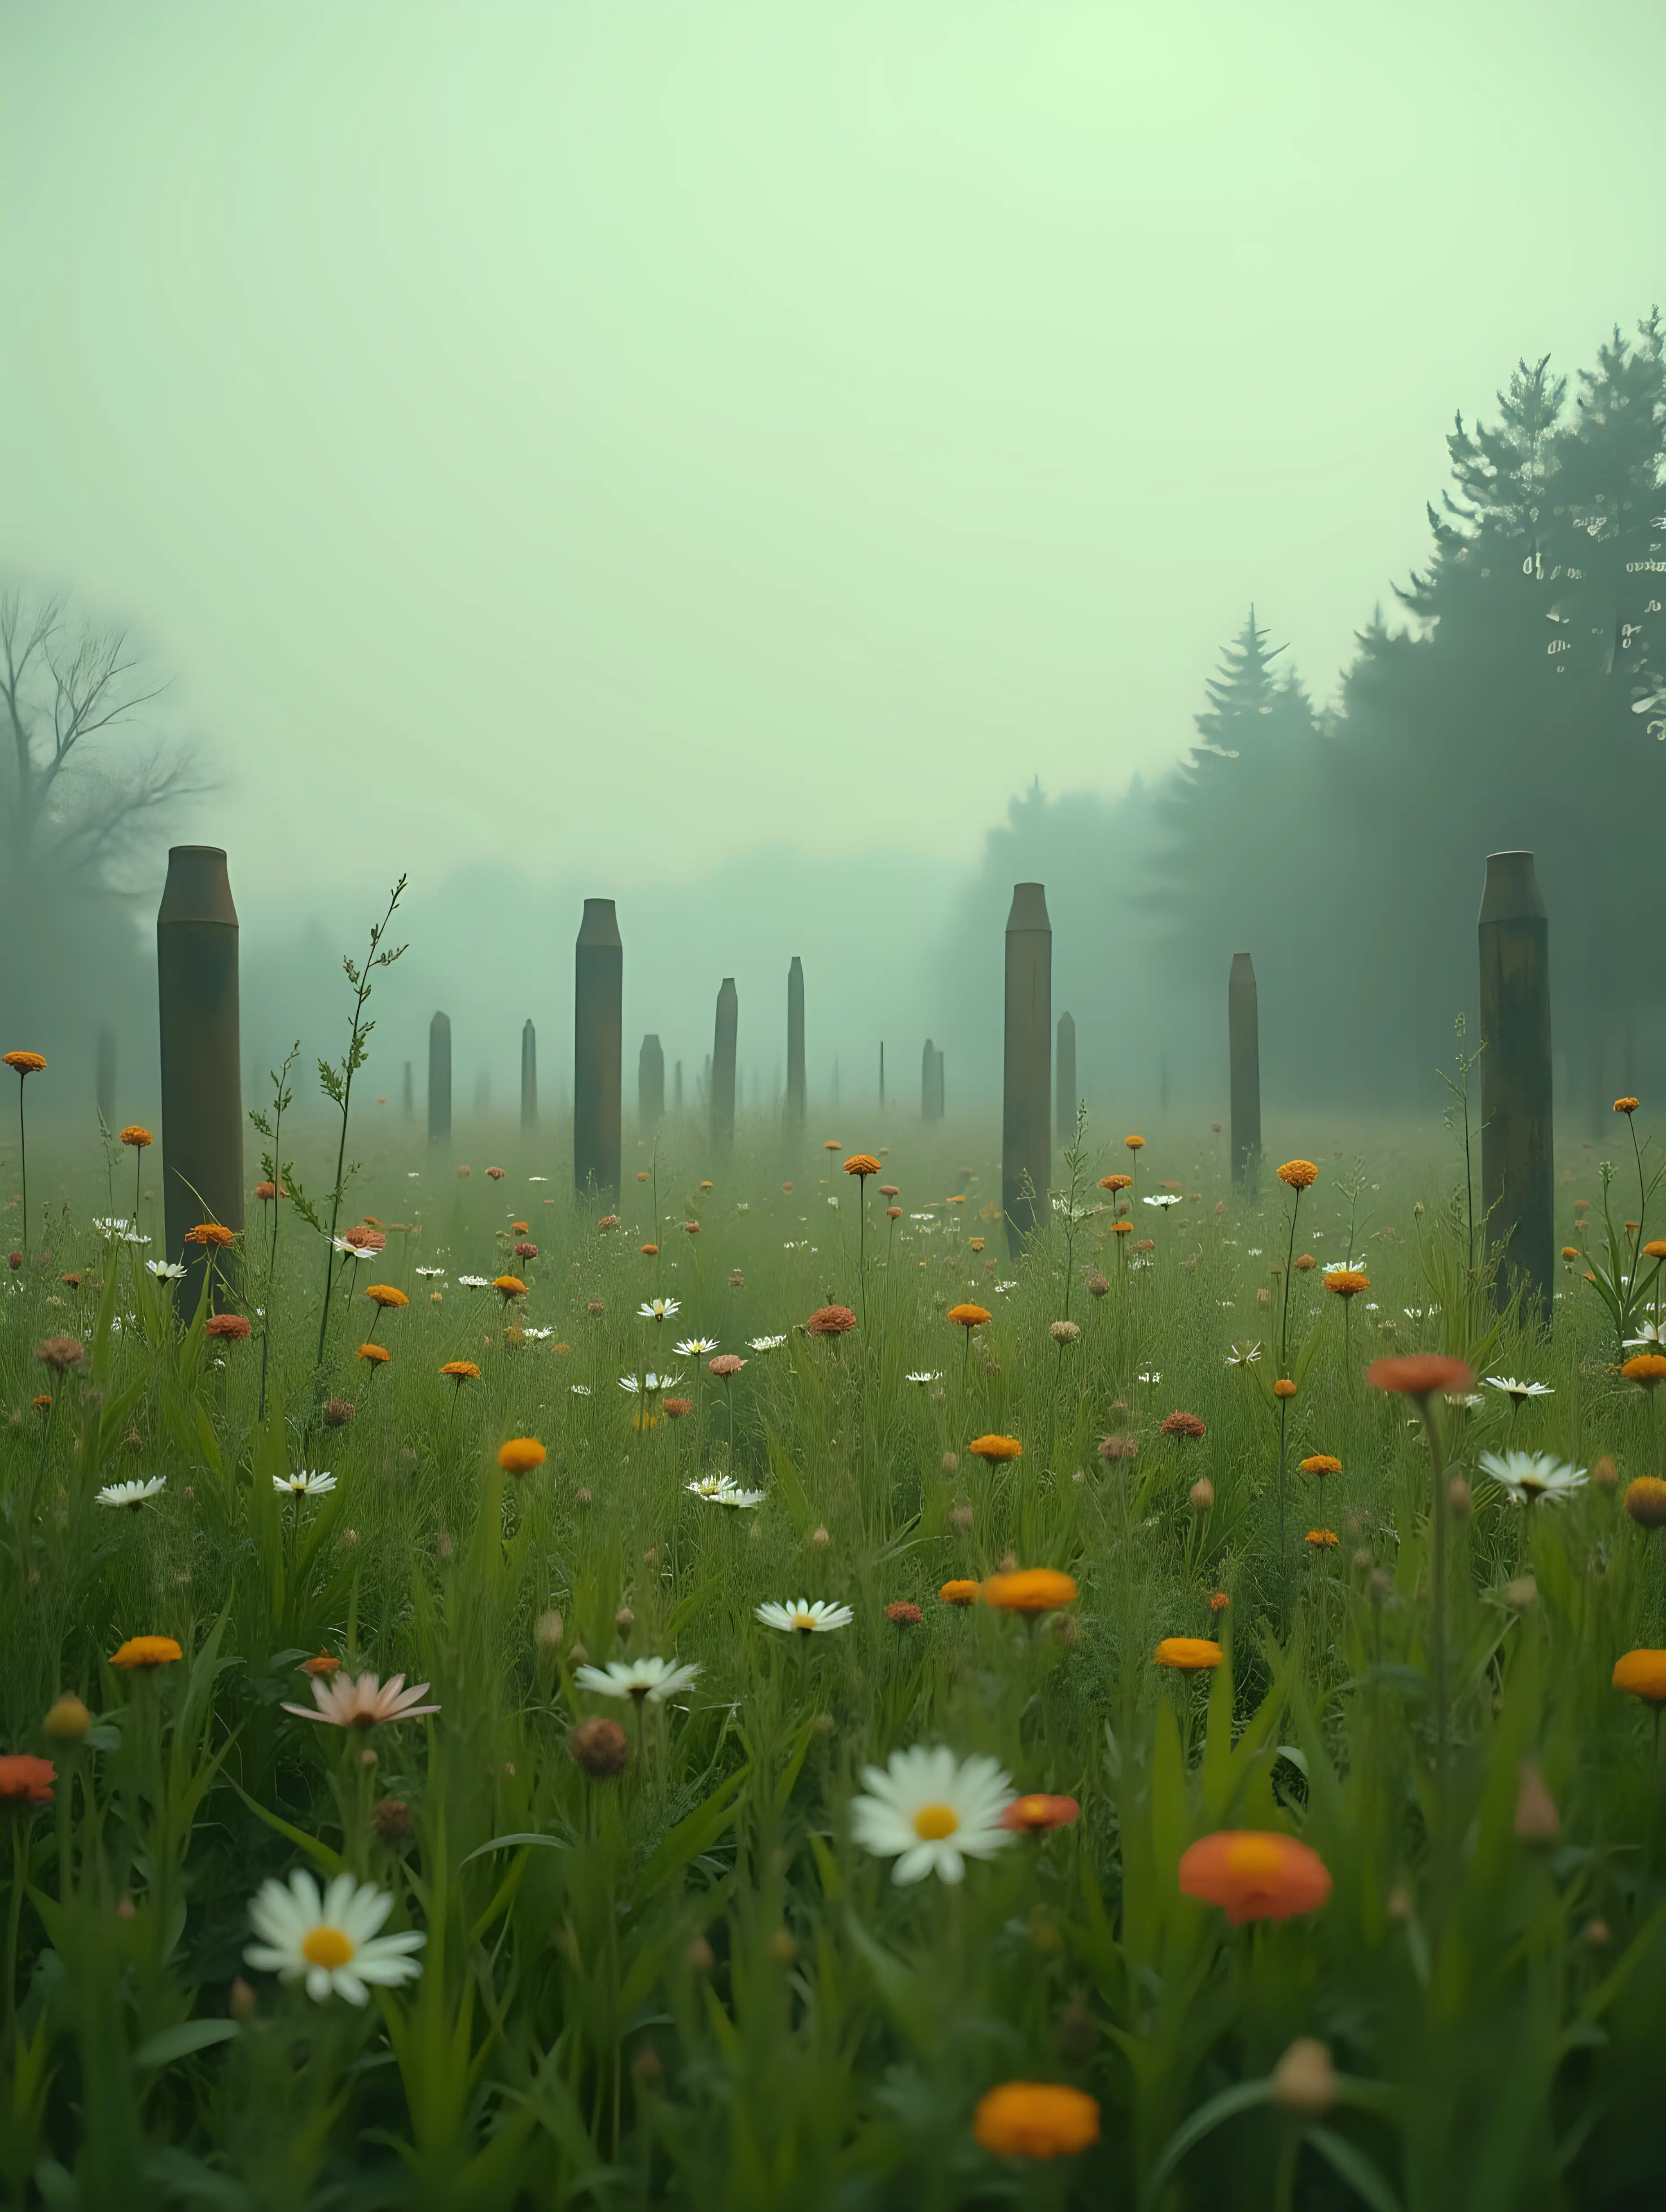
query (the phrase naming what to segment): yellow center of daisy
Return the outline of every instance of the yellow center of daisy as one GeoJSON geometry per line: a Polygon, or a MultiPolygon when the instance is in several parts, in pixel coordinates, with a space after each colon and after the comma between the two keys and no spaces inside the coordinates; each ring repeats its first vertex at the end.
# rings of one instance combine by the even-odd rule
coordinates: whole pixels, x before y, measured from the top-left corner
{"type": "Polygon", "coordinates": [[[913,1816],[912,1825],[916,1834],[922,1841],[935,1841],[945,1838],[956,1832],[960,1825],[959,1816],[952,1808],[943,1802],[923,1806],[913,1816]]]}
{"type": "Polygon", "coordinates": [[[356,1954],[356,1945],[344,1931],[329,1925],[319,1925],[309,1930],[300,1945],[301,1955],[313,1966],[331,1970],[349,1965],[356,1954]]]}
{"type": "Polygon", "coordinates": [[[815,1626],[815,1617],[810,1611],[795,1609],[792,1615],[791,1626],[800,1632],[812,1632],[815,1626]]]}

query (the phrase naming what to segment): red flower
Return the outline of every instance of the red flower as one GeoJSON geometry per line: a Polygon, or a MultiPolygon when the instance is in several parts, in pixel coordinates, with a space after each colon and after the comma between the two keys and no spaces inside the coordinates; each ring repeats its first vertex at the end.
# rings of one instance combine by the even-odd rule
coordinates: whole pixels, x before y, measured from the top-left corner
{"type": "Polygon", "coordinates": [[[0,1757],[0,1806],[9,1807],[38,1804],[52,1801],[54,1792],[51,1785],[56,1778],[56,1769],[51,1761],[23,1754],[0,1757]]]}
{"type": "Polygon", "coordinates": [[[889,1603],[885,1608],[887,1619],[900,1630],[919,1625],[923,1617],[921,1608],[917,1605],[906,1601],[898,1601],[889,1603]]]}
{"type": "Polygon", "coordinates": [[[1176,1410],[1164,1418],[1159,1425],[1162,1434],[1194,1440],[1201,1440],[1206,1434],[1206,1425],[1200,1417],[1183,1410],[1176,1410]]]}
{"type": "Polygon", "coordinates": [[[1037,1833],[1074,1823],[1079,1816],[1079,1802],[1071,1796],[1038,1794],[1019,1796],[1008,1804],[1000,1816],[1001,1826],[1022,1832],[1037,1833]]]}

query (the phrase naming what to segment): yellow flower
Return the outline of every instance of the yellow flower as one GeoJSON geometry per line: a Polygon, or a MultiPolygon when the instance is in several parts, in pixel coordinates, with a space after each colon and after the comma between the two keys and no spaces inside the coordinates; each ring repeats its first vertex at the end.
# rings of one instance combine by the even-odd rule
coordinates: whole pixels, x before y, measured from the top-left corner
{"type": "Polygon", "coordinates": [[[984,1602],[996,1608],[1031,1615],[1054,1610],[1077,1600],[1078,1588],[1073,1577],[1053,1570],[1032,1569],[999,1574],[986,1578],[980,1591],[984,1602]]]}
{"type": "Polygon", "coordinates": [[[178,1661],[183,1656],[181,1646],[173,1639],[166,1636],[147,1635],[126,1639],[112,1656],[110,1663],[128,1669],[147,1669],[178,1661]]]}
{"type": "Polygon", "coordinates": [[[1045,2160],[1082,2151],[1097,2140],[1100,2130],[1099,2106],[1091,2095],[1067,2085],[1014,2081],[989,2090],[979,2101],[974,2112],[973,2133],[977,2142],[999,2156],[1045,2160]]]}
{"type": "Polygon", "coordinates": [[[546,1459],[545,1447],[538,1440],[528,1437],[508,1439],[499,1447],[498,1463],[502,1471],[518,1478],[541,1466],[546,1459]]]}
{"type": "Polygon", "coordinates": [[[1154,1658],[1157,1664],[1177,1671],[1188,1672],[1211,1670],[1219,1666],[1223,1656],[1220,1646],[1209,1639],[1182,1637],[1163,1638],[1155,1649],[1154,1658]]]}
{"type": "Polygon", "coordinates": [[[1277,1178],[1298,1192],[1311,1186],[1317,1180],[1318,1170],[1315,1163],[1297,1158],[1280,1166],[1276,1171],[1277,1178]]]}

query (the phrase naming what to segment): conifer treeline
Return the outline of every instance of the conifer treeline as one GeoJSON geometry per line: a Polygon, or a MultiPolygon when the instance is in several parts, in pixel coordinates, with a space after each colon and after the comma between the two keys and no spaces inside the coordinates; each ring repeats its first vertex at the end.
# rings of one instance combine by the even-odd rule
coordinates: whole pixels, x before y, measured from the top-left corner
{"type": "MultiPolygon", "coordinates": [[[[1018,872],[1047,879],[1062,966],[1055,1000],[1078,1013],[1087,1082],[1102,1097],[1156,1101],[1164,1069],[1189,1098],[1224,1097],[1225,988],[1231,952],[1251,951],[1259,974],[1268,1093],[1396,1107],[1430,1097],[1435,1065],[1450,1059],[1454,1015],[1474,1006],[1475,919],[1488,851],[1532,848],[1552,918],[1555,1046],[1563,1097],[1583,1115],[1666,1076],[1666,1014],[1654,928],[1666,826],[1666,335],[1657,312],[1629,339],[1617,330],[1572,391],[1546,359],[1518,364],[1491,424],[1456,423],[1448,440],[1452,483],[1428,514],[1433,540],[1427,564],[1396,591],[1400,613],[1361,630],[1335,708],[1316,709],[1256,608],[1222,656],[1187,761],[1153,791],[1136,785],[1120,800],[1030,793],[993,838],[969,917],[1018,872]]],[[[977,933],[961,928],[950,941],[950,1002],[972,1024],[982,1017],[970,959],[977,933]]]]}

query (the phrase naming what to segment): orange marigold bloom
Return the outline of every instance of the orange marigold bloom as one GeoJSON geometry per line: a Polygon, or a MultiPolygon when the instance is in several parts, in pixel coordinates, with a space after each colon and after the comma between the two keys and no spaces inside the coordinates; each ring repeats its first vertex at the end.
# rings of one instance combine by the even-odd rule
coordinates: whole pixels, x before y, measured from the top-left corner
{"type": "Polygon", "coordinates": [[[205,1324],[205,1336],[211,1340],[245,1340],[252,1334],[251,1322],[244,1316],[233,1314],[217,1314],[210,1317],[205,1324]]]}
{"type": "Polygon", "coordinates": [[[805,1326],[808,1334],[818,1336],[838,1336],[855,1328],[857,1317],[849,1308],[833,1303],[819,1309],[812,1315],[805,1326]]]}
{"type": "Polygon", "coordinates": [[[1565,1261],[1571,1264],[1578,1260],[1579,1255],[1577,1248],[1572,1246],[1564,1246],[1561,1249],[1561,1256],[1565,1261]]]}
{"type": "Polygon", "coordinates": [[[529,1224],[526,1220],[515,1220],[511,1223],[511,1229],[514,1233],[523,1236],[528,1233],[529,1224]]]}
{"type": "Polygon", "coordinates": [[[178,1661],[183,1656],[181,1646],[173,1639],[166,1636],[143,1635],[125,1640],[109,1662],[130,1669],[144,1669],[178,1661]]]}
{"type": "Polygon", "coordinates": [[[1124,1142],[1127,1149],[1135,1152],[1143,1148],[1146,1141],[1142,1135],[1133,1133],[1125,1137],[1124,1142]]]}
{"type": "Polygon", "coordinates": [[[1073,1796],[1041,1794],[1022,1796],[1011,1802],[1000,1815],[1001,1826],[1020,1832],[1038,1833],[1075,1823],[1079,1814],[1079,1804],[1073,1796]]]}
{"type": "Polygon", "coordinates": [[[1097,2141],[1100,2129],[1098,2104],[1091,2095],[1066,2085],[1014,2081],[998,2086],[981,2098],[975,2110],[971,2130],[979,2144],[1000,2156],[1043,2160],[1079,2152],[1097,2141]]]}
{"type": "Polygon", "coordinates": [[[1285,1919],[1322,1906],[1332,1889],[1332,1876],[1317,1853],[1293,1838],[1264,1832],[1225,1830],[1199,1839],[1180,1858],[1178,1884],[1185,1893],[1224,1907],[1234,1925],[1268,1918],[1285,1919]]]}
{"type": "Polygon", "coordinates": [[[991,1317],[989,1310],[970,1302],[964,1302],[949,1309],[946,1317],[949,1321],[969,1330],[988,1323],[991,1317]]]}
{"type": "Polygon", "coordinates": [[[1317,1264],[1314,1255],[1305,1253],[1297,1256],[1293,1263],[1294,1267],[1297,1270],[1304,1273],[1312,1271],[1317,1264]]]}
{"type": "MultiPolygon", "coordinates": [[[[987,1240],[982,1237],[973,1237],[969,1241],[969,1249],[975,1254],[983,1252],[987,1240]]],[[[887,1212],[900,1217],[901,1208],[889,1208],[887,1212]]]]}
{"type": "Polygon", "coordinates": [[[952,1579],[940,1587],[939,1595],[941,1601],[959,1607],[969,1607],[978,1602],[981,1594],[979,1583],[968,1579],[952,1579]]]}
{"type": "Polygon", "coordinates": [[[52,1802],[56,1769],[51,1761],[26,1754],[0,1756],[0,1806],[11,1807],[52,1802]]]}
{"type": "Polygon", "coordinates": [[[659,1244],[653,1243],[646,1243],[640,1247],[641,1254],[645,1256],[655,1256],[659,1254],[660,1249],[659,1244]]]}
{"type": "Polygon", "coordinates": [[[1367,1273],[1359,1269],[1341,1269],[1326,1275],[1323,1279],[1327,1291],[1347,1299],[1371,1287],[1367,1273]]]}
{"type": "Polygon", "coordinates": [[[28,1073],[44,1071],[48,1064],[45,1057],[34,1052],[24,1050],[11,1050],[0,1056],[5,1065],[19,1073],[21,1079],[28,1073]]]}
{"type": "Polygon", "coordinates": [[[1626,1653],[1615,1662],[1611,1679],[1613,1686],[1657,1707],[1666,1705],[1666,1650],[1642,1648],[1626,1653]]]}
{"type": "Polygon", "coordinates": [[[1374,1361],[1366,1371],[1366,1381],[1374,1388],[1426,1401],[1438,1391],[1456,1395],[1470,1391],[1474,1375],[1466,1362],[1432,1352],[1385,1357],[1374,1361]]]}
{"type": "Polygon", "coordinates": [[[459,1384],[465,1381],[479,1379],[481,1371],[478,1364],[470,1360],[458,1359],[444,1363],[439,1371],[441,1375],[453,1380],[459,1384]]]}
{"type": "Polygon", "coordinates": [[[842,1140],[836,1139],[824,1140],[824,1148],[830,1152],[836,1152],[842,1149],[842,1140]]]}
{"type": "Polygon", "coordinates": [[[1109,1175],[1100,1179],[1100,1188],[1114,1193],[1119,1192],[1132,1186],[1133,1179],[1131,1176],[1119,1172],[1109,1175]]]}
{"type": "Polygon", "coordinates": [[[1639,1526],[1650,1530],[1666,1525],[1666,1480],[1652,1477],[1639,1477],[1628,1485],[1623,1501],[1625,1511],[1639,1526]]]}
{"type": "Polygon", "coordinates": [[[1316,1181],[1319,1171],[1315,1163],[1297,1158],[1284,1164],[1276,1170],[1277,1178],[1296,1191],[1309,1188],[1316,1181]]]}
{"type": "Polygon", "coordinates": [[[1639,1109],[1640,1102],[1636,1097],[1626,1096],[1616,1099],[1614,1103],[1613,1110],[1617,1114],[1622,1114],[1628,1116],[1635,1113],[1639,1109]]]}
{"type": "Polygon", "coordinates": [[[368,1224],[360,1224],[348,1229],[344,1234],[343,1242],[361,1251],[372,1254],[386,1249],[386,1236],[378,1226],[368,1224]]]}
{"type": "Polygon", "coordinates": [[[155,1142],[151,1133],[141,1125],[135,1124],[125,1126],[119,1133],[119,1141],[123,1146],[137,1150],[149,1147],[155,1142]]]}
{"type": "Polygon", "coordinates": [[[1209,1603],[1211,1612],[1218,1614],[1230,1609],[1231,1601],[1229,1595],[1222,1591],[1217,1590],[1211,1596],[1209,1603]]]}
{"type": "Polygon", "coordinates": [[[1219,1666],[1223,1655],[1219,1645],[1211,1639],[1183,1637],[1170,1637],[1159,1641],[1153,1656],[1158,1665],[1179,1672],[1209,1671],[1219,1666]]]}
{"type": "Polygon", "coordinates": [[[617,1215],[608,1214],[599,1218],[598,1224],[599,1231],[606,1232],[619,1226],[619,1218],[617,1215]]]}
{"type": "Polygon", "coordinates": [[[663,1410],[668,1418],[674,1419],[683,1418],[694,1410],[694,1401],[685,1398],[672,1396],[662,1399],[661,1403],[663,1410]]]}
{"type": "Polygon", "coordinates": [[[1274,1395],[1278,1399],[1284,1400],[1292,1399],[1297,1394],[1297,1387],[1292,1378],[1280,1376],[1273,1384],[1274,1395]]]}
{"type": "Polygon", "coordinates": [[[1646,1391],[1652,1390],[1666,1376],[1666,1357],[1657,1353],[1636,1354],[1622,1364],[1620,1370],[1622,1376],[1637,1383],[1646,1391]]]}
{"type": "Polygon", "coordinates": [[[1133,1224],[1129,1220],[1119,1219],[1110,1224],[1114,1234],[1121,1236],[1132,1234],[1133,1224]]]}
{"type": "Polygon", "coordinates": [[[974,1440],[967,1446],[970,1453],[991,1464],[1014,1460],[1023,1455],[1023,1447],[1019,1440],[1000,1434],[990,1432],[974,1440]]]}
{"type": "Polygon", "coordinates": [[[1666,1260],[1666,1240],[1654,1239],[1645,1243],[1642,1248],[1643,1255],[1658,1260],[1666,1260]]]}
{"type": "Polygon", "coordinates": [[[338,1656],[326,1652],[321,1652],[301,1662],[300,1670],[317,1677],[328,1678],[334,1675],[339,1669],[342,1662],[338,1656]]]}
{"type": "Polygon", "coordinates": [[[881,1171],[879,1160],[867,1153],[855,1153],[846,1158],[842,1164],[844,1172],[863,1178],[881,1171]]]}
{"type": "Polygon", "coordinates": [[[278,1187],[270,1180],[264,1180],[254,1186],[253,1195],[263,1203],[271,1202],[280,1195],[278,1187]]]}
{"type": "Polygon", "coordinates": [[[1200,1417],[1184,1410],[1176,1410],[1166,1416],[1159,1425],[1160,1432],[1165,1435],[1196,1441],[1201,1439],[1207,1432],[1205,1424],[1200,1417]]]}
{"type": "Polygon", "coordinates": [[[1309,1547],[1316,1551],[1335,1548],[1340,1541],[1336,1533],[1328,1529],[1321,1528],[1308,1530],[1304,1540],[1309,1547]]]}
{"type": "Polygon", "coordinates": [[[1320,1453],[1312,1455],[1302,1460],[1300,1463],[1301,1472],[1321,1479],[1341,1473],[1341,1461],[1334,1455],[1320,1453]]]}
{"type": "Polygon", "coordinates": [[[546,1458],[545,1447],[538,1440],[530,1437],[508,1439],[499,1447],[498,1463],[502,1471],[518,1478],[542,1465],[546,1458]]]}
{"type": "Polygon", "coordinates": [[[390,1363],[392,1355],[383,1346],[374,1343],[366,1343],[358,1347],[357,1358],[373,1365],[390,1363]]]}
{"type": "Polygon", "coordinates": [[[485,1172],[489,1179],[496,1181],[504,1179],[506,1172],[501,1166],[489,1165],[485,1172]]]}
{"type": "Polygon", "coordinates": [[[692,1237],[700,1233],[701,1224],[697,1219],[686,1219],[683,1224],[685,1232],[692,1237]]]}
{"type": "Polygon", "coordinates": [[[1079,1589],[1073,1577],[1054,1570],[1037,1569],[1014,1571],[986,1577],[980,1593],[985,1604],[1027,1615],[1039,1614],[1075,1601],[1079,1589]]]}
{"type": "Polygon", "coordinates": [[[526,1295],[526,1285],[521,1279],[509,1274],[504,1274],[494,1279],[493,1287],[497,1289],[507,1303],[512,1300],[526,1295]]]}
{"type": "Polygon", "coordinates": [[[222,1224],[212,1221],[197,1224],[185,1232],[184,1242],[210,1248],[222,1249],[230,1247],[235,1241],[235,1232],[222,1224]]]}
{"type": "Polygon", "coordinates": [[[381,1309],[396,1309],[408,1306],[409,1300],[405,1293],[397,1286],[387,1285],[373,1285],[367,1287],[366,1296],[381,1309]]]}

